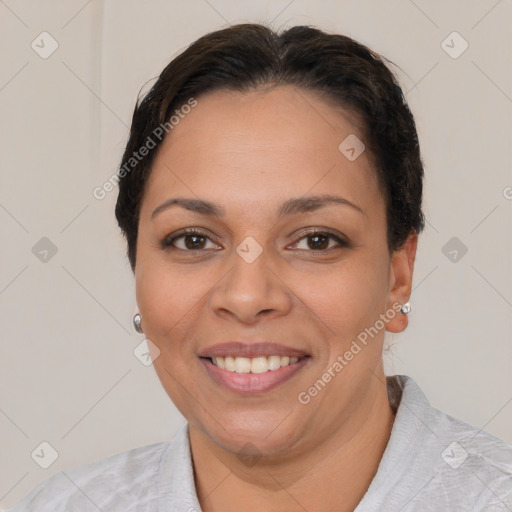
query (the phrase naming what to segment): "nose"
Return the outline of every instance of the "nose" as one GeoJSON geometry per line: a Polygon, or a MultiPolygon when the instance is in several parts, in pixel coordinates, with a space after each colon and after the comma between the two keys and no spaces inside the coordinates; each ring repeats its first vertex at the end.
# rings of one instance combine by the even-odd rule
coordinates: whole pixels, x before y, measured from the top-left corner
{"type": "Polygon", "coordinates": [[[210,306],[215,314],[226,317],[235,317],[240,323],[254,324],[264,317],[268,319],[285,315],[289,312],[292,306],[292,292],[279,272],[273,269],[269,258],[264,250],[255,261],[247,262],[234,251],[231,268],[212,291],[210,298],[210,306]]]}

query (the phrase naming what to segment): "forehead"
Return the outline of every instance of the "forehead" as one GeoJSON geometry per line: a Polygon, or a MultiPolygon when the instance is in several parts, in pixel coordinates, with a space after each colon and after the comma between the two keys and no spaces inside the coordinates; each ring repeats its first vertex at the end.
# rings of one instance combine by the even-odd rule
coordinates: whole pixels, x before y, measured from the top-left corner
{"type": "Polygon", "coordinates": [[[235,150],[240,146],[240,154],[247,146],[275,152],[281,149],[285,151],[291,148],[295,152],[306,153],[326,151],[338,157],[338,145],[348,134],[354,134],[363,139],[362,131],[358,116],[354,113],[335,105],[332,101],[321,97],[319,93],[290,86],[262,88],[245,93],[228,90],[208,92],[197,99],[198,105],[187,115],[183,116],[163,143],[163,152],[179,144],[191,145],[195,143],[194,138],[204,137],[203,143],[215,145],[216,152],[220,153],[227,150],[235,150]]]}
{"type": "Polygon", "coordinates": [[[380,193],[372,163],[366,150],[352,162],[338,147],[346,140],[364,140],[361,127],[356,116],[324,100],[312,92],[288,86],[282,86],[243,93],[226,90],[210,92],[197,98],[197,106],[179,120],[163,142],[155,159],[145,195],[151,204],[166,200],[171,195],[199,196],[217,203],[250,202],[261,206],[275,202],[281,202],[289,197],[338,191],[354,202],[372,203],[380,193]]]}

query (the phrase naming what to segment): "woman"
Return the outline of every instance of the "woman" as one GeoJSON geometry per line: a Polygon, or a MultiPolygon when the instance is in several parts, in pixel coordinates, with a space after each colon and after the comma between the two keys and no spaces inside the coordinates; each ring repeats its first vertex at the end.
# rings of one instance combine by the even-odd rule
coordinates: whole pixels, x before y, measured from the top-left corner
{"type": "Polygon", "coordinates": [[[418,235],[425,225],[421,208],[423,170],[414,120],[399,86],[382,57],[346,36],[330,35],[310,27],[294,27],[278,35],[262,25],[242,24],[201,37],[166,67],[153,87],[135,109],[129,140],[120,168],[116,217],[127,240],[129,260],[135,276],[138,313],[134,319],[135,329],[145,335],[161,385],[189,423],[171,443],[155,443],[59,473],[41,484],[12,511],[29,510],[317,511],[512,510],[512,447],[489,434],[432,408],[415,382],[407,376],[385,376],[382,361],[384,332],[400,333],[406,328],[418,235]]]}

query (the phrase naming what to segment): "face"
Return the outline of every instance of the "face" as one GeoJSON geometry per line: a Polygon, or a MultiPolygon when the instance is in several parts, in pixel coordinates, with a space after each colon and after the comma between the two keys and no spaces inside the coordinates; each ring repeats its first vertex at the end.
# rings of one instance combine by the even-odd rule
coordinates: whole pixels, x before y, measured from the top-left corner
{"type": "Polygon", "coordinates": [[[145,336],[160,350],[153,365],[166,392],[190,424],[218,446],[234,453],[249,442],[265,454],[281,454],[311,446],[342,428],[349,429],[368,412],[376,386],[382,385],[382,347],[385,330],[401,331],[396,304],[406,302],[410,290],[411,258],[406,249],[391,256],[387,247],[385,202],[367,151],[354,159],[351,151],[342,153],[338,147],[349,135],[364,139],[354,117],[309,92],[286,86],[243,94],[229,91],[212,92],[197,98],[197,106],[176,125],[163,143],[156,158],[141,205],[136,258],[136,293],[145,336]]]}

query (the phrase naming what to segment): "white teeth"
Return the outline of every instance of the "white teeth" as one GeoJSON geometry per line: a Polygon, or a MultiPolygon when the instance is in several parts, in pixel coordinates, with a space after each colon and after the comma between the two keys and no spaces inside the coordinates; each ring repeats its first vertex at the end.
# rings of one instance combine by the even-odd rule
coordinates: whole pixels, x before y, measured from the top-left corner
{"type": "Polygon", "coordinates": [[[251,372],[254,373],[262,373],[266,372],[269,368],[268,360],[267,357],[257,357],[252,359],[251,366],[251,372]]]}
{"type": "MultiPolygon", "coordinates": [[[[227,357],[225,358],[224,358],[225,369],[234,372],[235,370],[235,359],[231,357],[227,357]]],[[[215,360],[223,359],[222,357],[219,357],[215,360]]]]}
{"type": "Polygon", "coordinates": [[[271,370],[275,370],[280,368],[281,366],[281,357],[279,356],[271,356],[269,357],[268,358],[268,369],[271,370]]]}
{"type": "Polygon", "coordinates": [[[264,373],[270,370],[276,370],[282,367],[286,367],[299,361],[299,357],[294,357],[273,355],[273,356],[266,357],[262,356],[253,358],[241,357],[233,357],[229,356],[225,357],[213,357],[212,360],[213,364],[219,367],[219,368],[238,373],[264,373]]]}
{"type": "Polygon", "coordinates": [[[251,370],[251,358],[238,357],[236,358],[235,359],[235,372],[238,373],[249,373],[251,370]]]}

